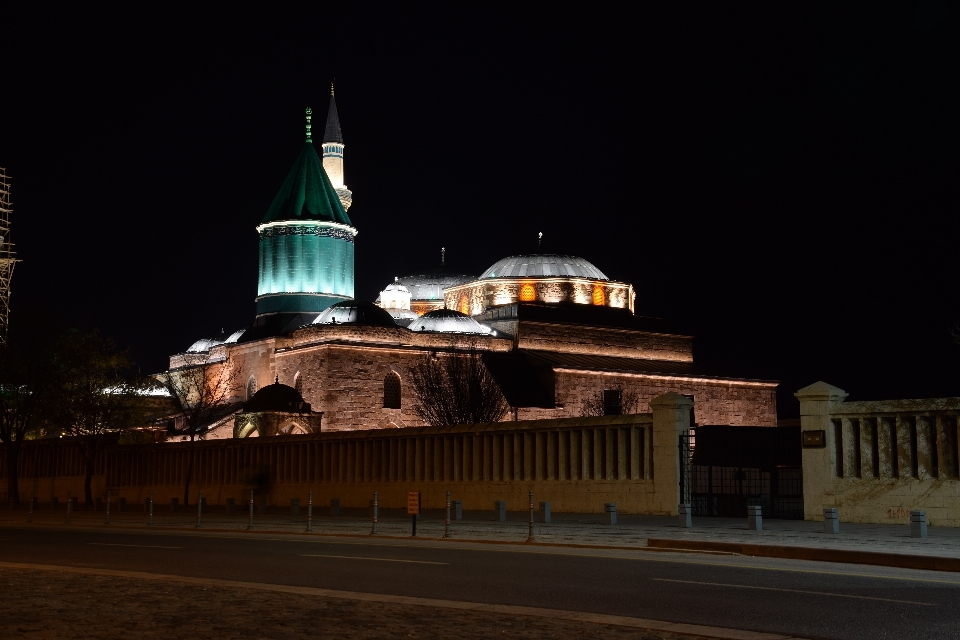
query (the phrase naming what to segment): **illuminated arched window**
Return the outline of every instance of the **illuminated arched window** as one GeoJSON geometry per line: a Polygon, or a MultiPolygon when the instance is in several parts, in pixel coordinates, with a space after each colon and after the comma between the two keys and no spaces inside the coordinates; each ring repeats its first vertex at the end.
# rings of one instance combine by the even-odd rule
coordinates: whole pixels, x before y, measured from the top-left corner
{"type": "Polygon", "coordinates": [[[301,373],[297,372],[294,378],[294,387],[298,393],[302,395],[303,389],[303,379],[301,373]]]}
{"type": "Polygon", "coordinates": [[[392,371],[387,373],[384,379],[384,384],[383,407],[393,409],[401,409],[401,381],[399,375],[392,371]]]}
{"type": "Polygon", "coordinates": [[[531,284],[525,284],[521,287],[520,294],[520,301],[534,301],[536,297],[535,292],[534,286],[531,284]]]}
{"type": "Polygon", "coordinates": [[[595,285],[593,289],[592,298],[593,305],[602,306],[605,304],[605,297],[603,287],[599,285],[595,285]]]}
{"type": "Polygon", "coordinates": [[[255,378],[251,377],[248,382],[247,387],[247,400],[250,400],[256,393],[258,389],[257,383],[255,378]]]}

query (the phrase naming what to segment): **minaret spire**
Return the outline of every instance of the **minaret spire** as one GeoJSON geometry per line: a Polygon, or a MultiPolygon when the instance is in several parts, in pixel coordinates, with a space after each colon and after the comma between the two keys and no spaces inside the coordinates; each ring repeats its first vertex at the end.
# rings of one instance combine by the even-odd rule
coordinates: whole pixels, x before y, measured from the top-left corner
{"type": "Polygon", "coordinates": [[[330,90],[331,94],[327,117],[323,137],[323,166],[340,200],[345,211],[352,205],[352,193],[346,186],[344,182],[344,144],[335,99],[334,83],[331,82],[330,90]]]}

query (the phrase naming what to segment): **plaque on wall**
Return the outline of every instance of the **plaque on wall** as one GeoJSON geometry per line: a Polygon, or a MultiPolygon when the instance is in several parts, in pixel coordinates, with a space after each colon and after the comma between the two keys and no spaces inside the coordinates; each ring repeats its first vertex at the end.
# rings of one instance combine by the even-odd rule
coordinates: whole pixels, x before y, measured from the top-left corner
{"type": "Polygon", "coordinates": [[[825,430],[806,430],[802,432],[802,446],[805,448],[821,448],[825,447],[825,430]]]}

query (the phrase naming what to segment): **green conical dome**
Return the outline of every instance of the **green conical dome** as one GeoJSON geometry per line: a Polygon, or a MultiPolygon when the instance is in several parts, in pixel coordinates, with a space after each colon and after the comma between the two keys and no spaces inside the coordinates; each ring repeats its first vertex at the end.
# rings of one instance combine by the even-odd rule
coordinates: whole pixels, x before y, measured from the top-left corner
{"type": "Polygon", "coordinates": [[[341,203],[339,197],[331,184],[313,144],[308,139],[263,220],[262,224],[281,221],[294,221],[311,220],[331,222],[353,226],[351,221],[341,203]]]}

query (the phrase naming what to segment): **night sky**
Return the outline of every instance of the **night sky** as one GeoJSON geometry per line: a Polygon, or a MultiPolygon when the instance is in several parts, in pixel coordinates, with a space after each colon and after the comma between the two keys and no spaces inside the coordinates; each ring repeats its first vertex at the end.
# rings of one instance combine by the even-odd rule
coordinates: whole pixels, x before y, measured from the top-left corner
{"type": "Polygon", "coordinates": [[[322,130],[333,77],[345,143],[346,184],[354,192],[357,298],[371,300],[395,277],[438,264],[442,246],[451,264],[475,275],[506,254],[537,251],[537,232],[544,233],[543,251],[580,254],[613,278],[635,284],[638,313],[665,318],[674,329],[695,335],[695,360],[730,375],[781,380],[780,415],[797,415],[793,391],[820,378],[849,391],[852,399],[960,395],[960,352],[949,332],[960,319],[958,231],[960,20],[956,4],[911,3],[845,12],[698,4],[660,14],[644,8],[618,14],[601,5],[541,5],[542,14],[495,10],[492,5],[454,5],[428,13],[373,5],[353,13],[299,9],[285,14],[230,10],[208,14],[79,9],[0,14],[2,77],[0,89],[0,161],[14,180],[14,239],[21,259],[14,278],[13,311],[41,306],[67,323],[94,325],[128,349],[145,372],[165,369],[166,358],[199,338],[244,327],[253,321],[257,274],[257,226],[304,143],[304,106],[315,109],[315,130],[322,130]]]}

